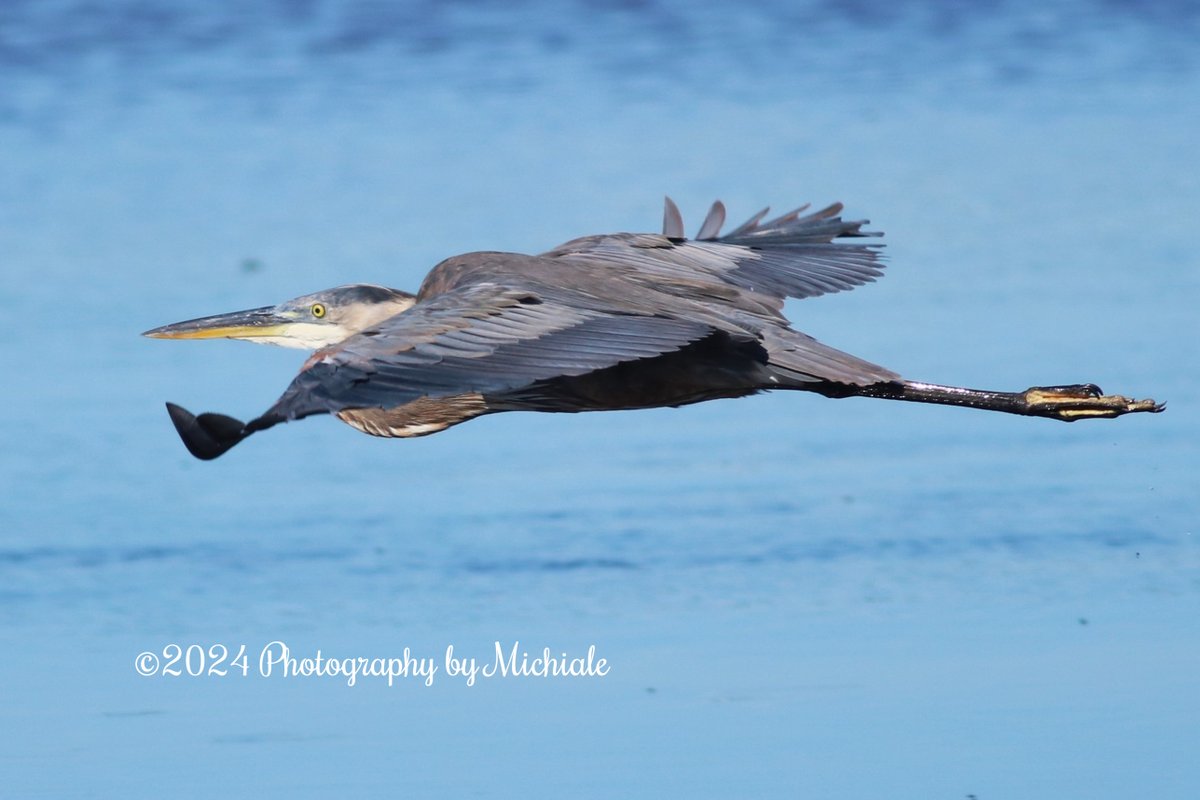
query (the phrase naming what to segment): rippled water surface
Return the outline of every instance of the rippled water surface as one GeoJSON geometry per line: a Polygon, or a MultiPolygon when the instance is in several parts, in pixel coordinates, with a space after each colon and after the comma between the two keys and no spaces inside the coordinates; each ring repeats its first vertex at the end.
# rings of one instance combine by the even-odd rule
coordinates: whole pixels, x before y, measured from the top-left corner
{"type": "Polygon", "coordinates": [[[1190,3],[762,3],[728,7],[658,0],[624,3],[61,2],[0,3],[0,273],[3,277],[7,397],[0,420],[0,769],[13,796],[317,796],[536,796],[1088,797],[1189,796],[1200,784],[1200,581],[1196,323],[1200,16],[1190,3]],[[837,200],[887,234],[889,275],[877,284],[788,306],[798,328],[912,378],[999,389],[1078,381],[1170,402],[1167,414],[1072,424],[874,401],[780,394],[673,410],[587,415],[497,415],[419,441],[374,440],[325,417],[270,430],[212,464],[188,457],[161,408],[164,399],[245,418],[266,409],[297,370],[298,353],[235,342],[150,342],[138,332],[176,319],[257,306],[353,280],[413,289],[441,257],[481,248],[537,252],[584,233],[658,228],[663,193],[673,195],[693,232],[710,200],[721,196],[735,218],[772,206],[837,200]],[[603,678],[413,682],[325,678],[137,676],[134,657],[176,643],[261,648],[273,640],[339,657],[465,654],[489,660],[497,641],[584,655],[592,644],[612,667],[603,678]]]}

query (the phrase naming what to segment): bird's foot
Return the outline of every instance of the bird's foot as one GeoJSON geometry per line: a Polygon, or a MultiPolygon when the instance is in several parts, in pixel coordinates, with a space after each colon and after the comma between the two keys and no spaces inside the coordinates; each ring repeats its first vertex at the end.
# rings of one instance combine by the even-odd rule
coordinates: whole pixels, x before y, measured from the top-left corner
{"type": "Polygon", "coordinates": [[[1165,409],[1165,404],[1149,399],[1137,400],[1117,395],[1104,395],[1099,387],[1093,384],[1077,384],[1060,386],[1032,387],[1022,394],[1029,415],[1046,417],[1069,422],[1087,418],[1114,418],[1128,413],[1143,412],[1159,413],[1165,409]]]}

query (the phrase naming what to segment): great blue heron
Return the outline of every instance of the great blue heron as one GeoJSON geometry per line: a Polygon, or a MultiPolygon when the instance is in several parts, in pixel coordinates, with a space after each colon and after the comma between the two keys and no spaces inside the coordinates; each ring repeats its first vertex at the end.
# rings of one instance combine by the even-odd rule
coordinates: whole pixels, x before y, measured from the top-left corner
{"type": "Polygon", "coordinates": [[[328,412],[368,435],[396,437],[424,436],[487,413],[522,410],[570,412],[675,406],[778,389],[805,390],[836,398],[858,396],[962,406],[1066,421],[1163,410],[1155,401],[1104,395],[1094,384],[1036,387],[1020,392],[985,391],[910,381],[891,371],[825,345],[792,329],[783,314],[783,301],[851,289],[883,274],[878,245],[838,240],[881,235],[860,230],[865,221],[842,221],[840,203],[801,217],[808,205],[765,223],[766,209],[727,235],[719,235],[726,211],[719,201],[713,205],[694,240],[686,239],[678,207],[667,197],[662,234],[617,234],[580,237],[539,256],[494,252],[467,253],[441,262],[428,274],[417,294],[371,285],[342,286],[267,307],[197,319],[153,329],[146,336],[171,339],[224,337],[316,350],[275,405],[248,423],[220,414],[195,415],[168,402],[169,415],[189,451],[199,459],[214,459],[253,433],[287,421],[328,412]]]}

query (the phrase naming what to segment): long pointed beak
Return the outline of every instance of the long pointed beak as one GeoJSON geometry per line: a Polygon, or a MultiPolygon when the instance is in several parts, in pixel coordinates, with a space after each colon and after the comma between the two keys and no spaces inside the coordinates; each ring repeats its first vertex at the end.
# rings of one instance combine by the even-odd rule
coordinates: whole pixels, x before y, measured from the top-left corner
{"type": "Polygon", "coordinates": [[[274,307],[269,306],[260,308],[204,317],[163,326],[144,332],[143,336],[164,339],[254,338],[282,335],[287,327],[295,321],[290,315],[277,313],[274,307]]]}

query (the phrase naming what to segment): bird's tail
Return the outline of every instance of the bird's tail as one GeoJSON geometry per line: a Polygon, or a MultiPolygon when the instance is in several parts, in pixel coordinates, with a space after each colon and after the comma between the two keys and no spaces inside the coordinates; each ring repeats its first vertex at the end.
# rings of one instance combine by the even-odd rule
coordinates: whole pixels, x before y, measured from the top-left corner
{"type": "Polygon", "coordinates": [[[783,381],[783,385],[794,384],[791,388],[815,390],[814,383],[826,383],[850,386],[863,386],[900,381],[900,376],[892,371],[824,344],[807,335],[783,327],[770,327],[763,331],[763,343],[769,355],[769,367],[776,378],[783,381]]]}
{"type": "Polygon", "coordinates": [[[256,426],[257,420],[248,425],[239,420],[229,416],[213,413],[204,413],[197,416],[177,405],[168,402],[166,405],[170,418],[185,446],[192,455],[201,460],[211,460],[220,456],[257,430],[267,426],[256,426]]]}

